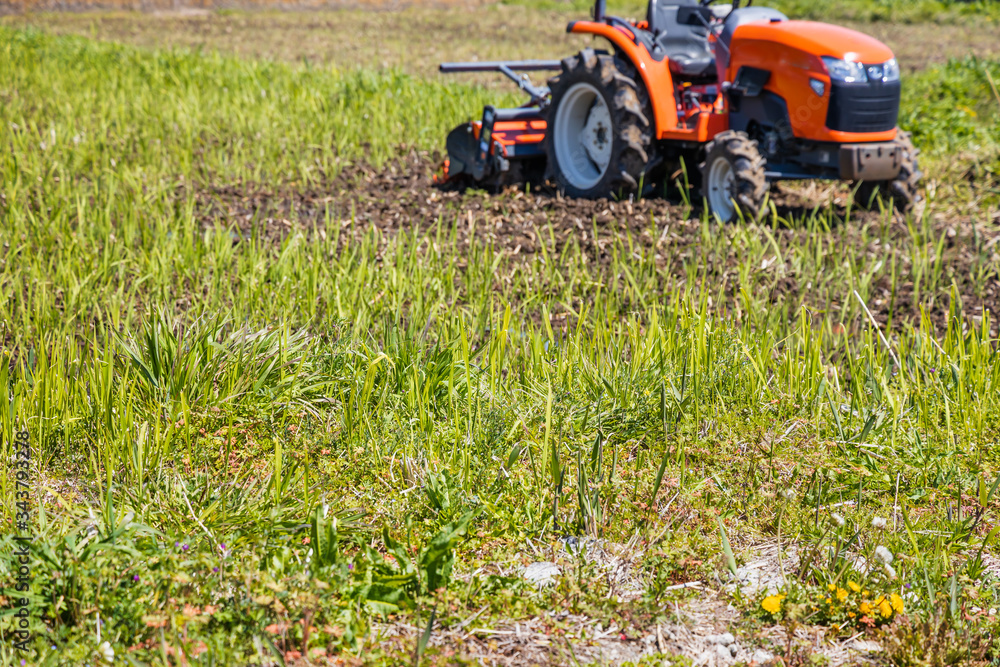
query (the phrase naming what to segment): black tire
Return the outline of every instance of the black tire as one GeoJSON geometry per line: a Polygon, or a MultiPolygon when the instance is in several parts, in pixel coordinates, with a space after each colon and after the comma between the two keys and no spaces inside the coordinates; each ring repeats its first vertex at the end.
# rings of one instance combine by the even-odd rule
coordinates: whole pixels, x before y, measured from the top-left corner
{"type": "Polygon", "coordinates": [[[903,149],[903,155],[900,172],[896,178],[890,181],[858,181],[855,202],[859,207],[867,210],[878,209],[880,196],[888,203],[892,204],[896,210],[905,213],[920,201],[919,186],[922,175],[918,165],[917,157],[920,151],[913,145],[910,133],[899,130],[895,142],[903,149]]]}
{"type": "Polygon", "coordinates": [[[551,92],[551,102],[547,109],[548,125],[545,142],[547,162],[546,177],[552,179],[560,191],[569,196],[593,199],[637,192],[641,183],[648,185],[647,170],[655,160],[655,154],[653,114],[647,91],[630,62],[586,48],[577,55],[562,60],[562,73],[547,81],[551,92]],[[559,162],[555,145],[556,140],[558,111],[568,91],[579,83],[589,84],[602,96],[609,112],[612,126],[609,133],[611,140],[610,159],[599,181],[592,185],[581,187],[573,182],[559,162]]]}
{"type": "Polygon", "coordinates": [[[705,148],[705,159],[698,168],[701,174],[702,194],[711,212],[716,213],[723,222],[730,222],[742,215],[745,219],[756,220],[761,215],[769,187],[765,173],[765,159],[759,152],[757,142],[750,139],[747,133],[729,130],[718,134],[705,148]],[[726,161],[731,169],[732,181],[726,199],[736,204],[729,210],[716,210],[712,205],[713,198],[711,191],[721,185],[712,182],[713,165],[720,160],[726,161]]]}

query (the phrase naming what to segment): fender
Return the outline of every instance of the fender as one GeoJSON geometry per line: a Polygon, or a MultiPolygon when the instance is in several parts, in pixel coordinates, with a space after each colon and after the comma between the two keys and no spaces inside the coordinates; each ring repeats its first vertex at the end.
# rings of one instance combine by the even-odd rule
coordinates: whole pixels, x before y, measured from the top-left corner
{"type": "Polygon", "coordinates": [[[574,21],[567,26],[567,33],[584,34],[591,34],[605,38],[623,52],[640,74],[647,91],[653,111],[654,135],[657,139],[663,139],[666,133],[677,128],[678,122],[674,91],[668,59],[657,62],[646,49],[634,41],[635,37],[623,26],[591,21],[574,21]]]}

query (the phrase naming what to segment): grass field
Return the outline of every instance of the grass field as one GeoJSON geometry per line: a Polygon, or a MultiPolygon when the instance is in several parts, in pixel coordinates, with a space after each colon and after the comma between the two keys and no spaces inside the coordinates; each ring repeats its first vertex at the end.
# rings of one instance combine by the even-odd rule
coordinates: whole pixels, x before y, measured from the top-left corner
{"type": "MultiPolygon", "coordinates": [[[[790,666],[869,661],[898,665],[995,664],[999,659],[1000,364],[996,315],[1000,300],[1000,102],[991,5],[843,1],[812,17],[871,22],[871,33],[938,39],[906,73],[901,123],[921,146],[927,199],[914,216],[856,210],[846,185],[783,186],[760,224],[718,225],[696,203],[673,197],[627,202],[573,202],[546,192],[454,192],[430,182],[446,131],[505,94],[474,79],[448,80],[421,73],[440,58],[514,56],[575,11],[558,3],[531,10],[546,18],[523,43],[464,33],[457,10],[413,8],[379,17],[392,26],[377,53],[348,59],[317,36],[328,28],[367,36],[375,19],[360,11],[167,17],[138,14],[51,14],[8,17],[0,29],[0,306],[4,355],[0,419],[7,463],[0,474],[6,554],[13,554],[24,473],[30,490],[30,591],[18,592],[18,561],[1,559],[0,663],[41,665],[570,664],[747,664],[767,654],[790,666]],[[16,653],[12,641],[21,597],[30,611],[29,653],[16,653]],[[14,464],[16,434],[25,430],[31,444],[30,467],[14,464]],[[525,579],[527,565],[553,563],[547,586],[525,579]]],[[[522,6],[488,7],[482,24],[519,33],[529,14],[522,6]]]]}

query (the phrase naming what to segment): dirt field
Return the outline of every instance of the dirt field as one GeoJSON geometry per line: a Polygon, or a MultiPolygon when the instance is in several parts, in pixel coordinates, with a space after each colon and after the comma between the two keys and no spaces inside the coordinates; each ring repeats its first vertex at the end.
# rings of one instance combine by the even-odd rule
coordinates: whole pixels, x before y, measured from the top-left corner
{"type": "MultiPolygon", "coordinates": [[[[652,255],[661,277],[659,297],[685,286],[691,264],[703,263],[697,279],[702,286],[729,285],[722,293],[725,301],[714,305],[722,310],[738,311],[740,298],[740,270],[747,262],[736,243],[724,249],[703,239],[700,206],[686,207],[676,198],[655,197],[633,202],[595,201],[564,198],[548,187],[528,194],[513,189],[496,195],[435,185],[432,174],[439,164],[435,156],[415,153],[379,170],[360,164],[344,170],[336,181],[310,188],[270,188],[257,184],[241,184],[198,190],[195,195],[204,227],[236,224],[245,237],[269,238],[275,245],[295,229],[309,233],[331,210],[336,217],[352,217],[352,227],[359,235],[374,227],[391,237],[401,233],[432,233],[441,218],[470,221],[459,233],[460,245],[474,238],[521,262],[530,262],[545,256],[560,256],[576,246],[594,266],[608,265],[617,244],[627,237],[634,253],[652,255]]],[[[820,323],[838,303],[794,271],[792,257],[816,238],[804,221],[813,212],[844,218],[850,190],[845,185],[804,185],[782,184],[771,187],[779,218],[795,222],[772,230],[778,257],[785,256],[788,264],[756,267],[755,273],[775,305],[805,305],[820,323]]],[[[943,241],[938,261],[955,285],[967,312],[1000,311],[1000,283],[975,284],[975,268],[1000,259],[1000,210],[985,210],[986,221],[972,209],[961,211],[936,205],[930,214],[930,239],[943,241]]],[[[836,229],[826,250],[836,257],[843,249],[850,253],[849,261],[859,266],[897,265],[906,273],[921,242],[903,220],[878,213],[854,210],[848,223],[836,229]],[[872,239],[872,227],[885,230],[872,239]]],[[[875,279],[871,309],[878,322],[918,322],[923,310],[941,329],[948,323],[950,299],[926,295],[919,299],[912,282],[901,282],[894,292],[892,274],[882,269],[875,279]]],[[[726,231],[735,236],[743,231],[736,225],[726,231]]],[[[866,327],[862,319],[846,326],[866,327]]],[[[845,290],[833,299],[850,298],[845,290]]]]}
{"type": "Polygon", "coordinates": [[[176,13],[182,15],[196,15],[204,11],[235,9],[267,9],[292,10],[364,8],[394,10],[411,7],[438,7],[471,6],[484,4],[487,0],[276,0],[112,0],[7,0],[0,8],[0,12],[39,12],[123,10],[162,13],[176,13]]]}
{"type": "MultiPolygon", "coordinates": [[[[6,17],[2,22],[16,26],[33,25],[58,34],[75,34],[148,47],[185,47],[233,53],[246,57],[329,63],[341,68],[368,67],[399,67],[412,74],[432,75],[441,61],[562,57],[590,43],[590,39],[564,33],[565,23],[582,15],[575,11],[532,10],[477,1],[390,3],[374,0],[368,2],[323,3],[344,7],[335,11],[212,11],[188,2],[186,9],[170,2],[143,5],[146,11],[76,12],[34,13],[6,17]],[[371,12],[370,5],[386,11],[371,12]]],[[[889,23],[846,24],[885,41],[895,51],[904,69],[911,71],[970,54],[986,57],[1000,53],[995,27],[988,23],[952,25],[889,23]]],[[[498,77],[464,75],[465,80],[496,82],[498,77]]],[[[117,7],[136,8],[138,3],[122,0],[117,7]]],[[[264,2],[268,8],[298,5],[264,2]]],[[[54,5],[32,4],[34,12],[54,5]]],[[[116,7],[114,1],[101,7],[116,7]]]]}

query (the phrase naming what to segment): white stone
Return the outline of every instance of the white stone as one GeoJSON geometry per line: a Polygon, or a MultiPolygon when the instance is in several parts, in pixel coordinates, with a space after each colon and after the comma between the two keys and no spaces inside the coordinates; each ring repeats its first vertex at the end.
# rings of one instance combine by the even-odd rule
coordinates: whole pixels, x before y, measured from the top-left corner
{"type": "Polygon", "coordinates": [[[549,562],[536,562],[530,564],[524,569],[523,576],[526,580],[534,584],[539,587],[554,585],[557,577],[561,575],[561,571],[555,563],[549,562]]]}
{"type": "Polygon", "coordinates": [[[697,667],[704,665],[708,665],[713,660],[714,654],[712,650],[706,650],[698,657],[694,664],[697,667]]]}
{"type": "Polygon", "coordinates": [[[708,636],[706,639],[710,644],[720,644],[728,647],[735,642],[735,637],[729,632],[721,634],[708,636]]]}
{"type": "Polygon", "coordinates": [[[773,661],[775,656],[769,651],[762,649],[756,649],[751,656],[750,661],[750,665],[764,665],[773,661]]]}

